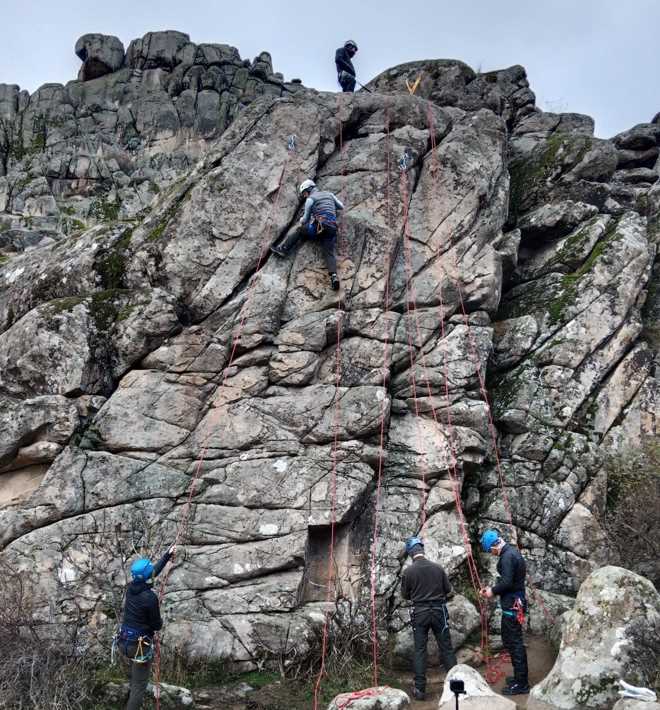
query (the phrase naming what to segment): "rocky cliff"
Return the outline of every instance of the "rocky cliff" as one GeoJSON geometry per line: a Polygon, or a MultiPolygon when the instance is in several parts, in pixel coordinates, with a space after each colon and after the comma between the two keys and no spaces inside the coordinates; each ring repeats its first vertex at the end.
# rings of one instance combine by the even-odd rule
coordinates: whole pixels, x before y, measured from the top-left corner
{"type": "MultiPolygon", "coordinates": [[[[128,561],[139,550],[158,551],[179,532],[185,549],[165,588],[167,638],[248,665],[262,653],[301,652],[315,642],[328,590],[358,608],[369,601],[372,560],[381,631],[396,636],[402,625],[398,589],[403,538],[422,529],[430,554],[444,564],[462,590],[467,551],[456,506],[460,500],[475,532],[492,523],[516,536],[529,561],[530,576],[551,608],[567,608],[581,581],[609,557],[603,526],[607,451],[634,447],[657,430],[658,275],[654,269],[660,210],[660,122],[639,125],[609,141],[595,138],[589,116],[540,112],[521,66],[479,75],[459,61],[437,60],[398,66],[372,80],[369,94],[322,94],[274,74],[267,52],[249,63],[228,45],[195,45],[181,32],[150,33],[124,49],[117,38],[87,34],[75,46],[83,63],[78,80],[28,93],[0,84],[0,558],[15,569],[38,574],[44,624],[82,615],[89,629],[108,629],[128,561]],[[345,201],[339,247],[340,293],[330,291],[319,251],[308,242],[288,261],[269,256],[268,247],[292,225],[299,208],[296,185],[310,176],[345,201]],[[422,77],[413,96],[405,86],[422,77]]],[[[459,595],[461,639],[479,623],[474,607],[459,595]]]]}

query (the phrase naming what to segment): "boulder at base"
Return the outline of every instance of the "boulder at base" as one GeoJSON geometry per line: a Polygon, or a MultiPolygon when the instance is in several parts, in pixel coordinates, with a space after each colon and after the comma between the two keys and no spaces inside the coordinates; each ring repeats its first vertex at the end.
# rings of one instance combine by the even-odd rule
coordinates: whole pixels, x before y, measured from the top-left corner
{"type": "Polygon", "coordinates": [[[582,585],[577,596],[575,607],[564,615],[562,640],[558,657],[549,675],[532,689],[528,705],[530,709],[550,706],[564,710],[577,708],[610,709],[618,697],[618,680],[622,679],[634,685],[647,687],[654,682],[660,656],[660,595],[647,579],[622,568],[607,566],[593,572],[582,585]]]}
{"type": "Polygon", "coordinates": [[[622,698],[614,705],[612,710],[660,710],[660,702],[651,702],[629,698],[622,698]]]}
{"type": "Polygon", "coordinates": [[[516,704],[511,700],[498,695],[492,690],[485,679],[473,668],[464,664],[458,664],[451,669],[447,675],[439,705],[439,710],[455,710],[455,696],[450,689],[450,680],[463,680],[465,688],[465,695],[461,695],[459,699],[459,707],[463,710],[516,710],[516,704]]]}
{"type": "Polygon", "coordinates": [[[403,710],[410,707],[410,700],[407,694],[402,690],[382,686],[384,687],[374,687],[347,693],[343,693],[335,697],[328,707],[328,710],[341,710],[344,708],[350,708],[350,710],[403,710]]]}

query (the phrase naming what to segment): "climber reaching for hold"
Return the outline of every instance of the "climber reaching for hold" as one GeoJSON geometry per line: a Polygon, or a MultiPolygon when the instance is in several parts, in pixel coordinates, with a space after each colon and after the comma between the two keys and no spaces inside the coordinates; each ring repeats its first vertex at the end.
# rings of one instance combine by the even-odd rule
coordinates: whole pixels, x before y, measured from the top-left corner
{"type": "Polygon", "coordinates": [[[300,196],[305,199],[304,211],[298,226],[289,232],[280,245],[271,245],[271,251],[281,257],[286,257],[297,243],[305,237],[317,239],[321,247],[330,278],[332,290],[338,290],[340,285],[337,274],[336,255],[337,227],[337,210],[343,210],[344,206],[332,192],[319,190],[310,178],[301,183],[299,190],[300,196]]]}
{"type": "Polygon", "coordinates": [[[159,561],[155,565],[147,558],[138,559],[131,566],[132,580],[126,591],[122,623],[112,643],[130,662],[130,693],[126,710],[138,710],[141,706],[148,683],[155,650],[154,636],[162,627],[159,600],[152,588],[155,579],[174,556],[176,552],[176,546],[172,545],[159,561]]]}

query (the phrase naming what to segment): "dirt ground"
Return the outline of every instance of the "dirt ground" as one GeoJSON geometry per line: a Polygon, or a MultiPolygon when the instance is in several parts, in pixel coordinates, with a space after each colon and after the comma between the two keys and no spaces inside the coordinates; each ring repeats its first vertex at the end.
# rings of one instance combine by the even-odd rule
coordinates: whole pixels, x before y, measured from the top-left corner
{"type": "MultiPolygon", "coordinates": [[[[527,649],[530,687],[537,684],[548,674],[554,664],[556,652],[546,638],[527,635],[525,640],[527,649]]],[[[445,675],[444,671],[430,674],[427,679],[427,701],[413,701],[411,706],[412,710],[437,710],[440,697],[442,693],[445,675]]],[[[527,707],[528,695],[511,697],[516,703],[517,707],[523,709],[527,707]]],[[[504,676],[499,682],[492,687],[495,692],[501,693],[505,684],[504,676]]],[[[512,666],[508,664],[503,667],[504,675],[512,675],[512,666]]],[[[404,677],[408,687],[412,687],[413,675],[404,677]]],[[[483,675],[486,667],[478,667],[479,672],[483,675]]]]}
{"type": "MultiPolygon", "coordinates": [[[[235,697],[227,697],[235,694],[228,688],[205,688],[195,692],[197,707],[202,710],[309,710],[311,703],[309,694],[301,693],[299,688],[294,688],[286,682],[277,681],[269,684],[256,691],[247,693],[241,701],[235,697]]],[[[536,684],[546,676],[554,664],[556,654],[552,646],[545,638],[526,635],[530,685],[536,684]]],[[[427,700],[423,702],[413,701],[410,710],[437,710],[444,683],[445,673],[432,669],[428,676],[427,689],[427,700]]],[[[400,687],[409,692],[412,686],[412,673],[394,673],[390,671],[390,685],[400,687]]],[[[499,693],[503,688],[505,683],[504,676],[512,674],[511,666],[506,664],[503,668],[503,678],[492,688],[499,693]]],[[[526,709],[528,696],[512,696],[519,708],[526,709]]],[[[484,674],[485,668],[480,666],[479,671],[484,674]]]]}

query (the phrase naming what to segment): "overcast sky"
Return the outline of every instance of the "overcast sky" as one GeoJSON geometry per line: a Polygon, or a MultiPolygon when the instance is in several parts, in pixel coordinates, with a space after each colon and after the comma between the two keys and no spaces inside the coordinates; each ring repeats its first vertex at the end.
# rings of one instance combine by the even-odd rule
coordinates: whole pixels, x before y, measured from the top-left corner
{"type": "Polygon", "coordinates": [[[243,58],[252,58],[262,50],[271,51],[275,70],[321,90],[336,90],[333,50],[348,38],[356,40],[360,49],[355,61],[360,81],[365,82],[384,69],[406,61],[431,58],[456,58],[483,72],[516,64],[525,66],[540,109],[579,112],[594,116],[597,136],[608,137],[635,124],[649,121],[660,109],[660,0],[423,0],[417,2],[386,0],[180,0],[112,0],[103,3],[86,0],[0,0],[2,36],[0,43],[0,83],[16,83],[32,92],[45,82],[65,82],[76,77],[80,62],[72,51],[77,37],[90,31],[116,35],[126,44],[149,31],[175,29],[188,33],[194,43],[215,42],[236,45],[243,58]]]}

